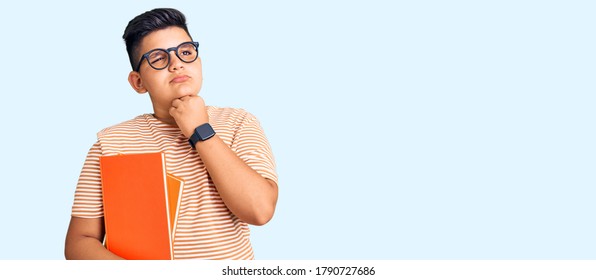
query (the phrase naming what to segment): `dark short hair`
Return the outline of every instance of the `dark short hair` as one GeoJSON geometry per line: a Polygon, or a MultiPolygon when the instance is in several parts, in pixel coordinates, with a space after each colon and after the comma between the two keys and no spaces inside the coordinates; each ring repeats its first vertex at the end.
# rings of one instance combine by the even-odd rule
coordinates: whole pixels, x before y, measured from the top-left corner
{"type": "Polygon", "coordinates": [[[134,70],[140,56],[139,49],[140,44],[143,38],[152,32],[170,27],[180,27],[192,38],[187,28],[185,16],[178,10],[171,8],[157,8],[139,15],[130,21],[127,26],[122,37],[124,39],[131,66],[134,70]]]}

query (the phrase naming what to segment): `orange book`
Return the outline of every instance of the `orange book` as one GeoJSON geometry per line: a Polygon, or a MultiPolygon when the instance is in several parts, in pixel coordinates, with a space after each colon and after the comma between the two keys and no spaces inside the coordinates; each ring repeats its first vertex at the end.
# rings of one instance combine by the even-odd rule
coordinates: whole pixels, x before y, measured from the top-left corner
{"type": "Polygon", "coordinates": [[[126,259],[173,259],[172,234],[176,220],[178,204],[184,181],[174,176],[166,174],[165,163],[165,155],[161,153],[145,153],[143,154],[131,154],[100,157],[100,166],[103,192],[104,218],[106,234],[106,246],[108,250],[126,259]]]}

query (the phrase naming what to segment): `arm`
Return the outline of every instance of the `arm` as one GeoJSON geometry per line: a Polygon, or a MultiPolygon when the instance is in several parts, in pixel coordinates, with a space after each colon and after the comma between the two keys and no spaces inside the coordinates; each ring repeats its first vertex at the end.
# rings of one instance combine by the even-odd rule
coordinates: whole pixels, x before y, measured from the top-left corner
{"type": "Polygon", "coordinates": [[[65,255],[66,259],[110,259],[114,260],[119,259],[123,259],[104,248],[102,243],[105,232],[103,218],[85,218],[71,217],[71,219],[66,238],[65,245],[65,255]]]}
{"type": "Polygon", "coordinates": [[[205,141],[196,144],[196,150],[200,155],[222,199],[228,208],[240,219],[250,224],[257,225],[262,225],[268,222],[273,216],[277,200],[278,189],[276,183],[263,177],[250,167],[243,161],[216,135],[205,141]]]}
{"type": "Polygon", "coordinates": [[[73,206],[73,216],[71,218],[65,241],[65,255],[66,259],[114,259],[118,257],[106,249],[102,244],[105,233],[102,206],[101,184],[99,158],[101,155],[101,148],[97,141],[89,150],[78,181],[75,193],[75,198],[73,206]],[[90,218],[83,218],[86,214],[90,218]]]}
{"type": "MultiPolygon", "coordinates": [[[[231,212],[245,222],[255,225],[262,225],[266,223],[273,217],[278,195],[278,188],[276,183],[263,177],[249,166],[232,151],[216,134],[215,136],[205,141],[196,144],[196,149],[204,163],[222,199],[231,212]]],[[[197,126],[208,122],[208,115],[202,98],[198,96],[187,96],[182,98],[174,100],[169,112],[174,119],[184,135],[189,138],[197,126]]]]}

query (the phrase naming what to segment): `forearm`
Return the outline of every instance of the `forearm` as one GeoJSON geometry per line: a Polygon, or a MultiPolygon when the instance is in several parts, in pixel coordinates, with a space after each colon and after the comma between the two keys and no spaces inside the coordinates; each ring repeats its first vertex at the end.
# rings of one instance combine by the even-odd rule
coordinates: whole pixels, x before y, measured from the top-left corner
{"type": "Polygon", "coordinates": [[[85,218],[71,217],[70,224],[67,233],[65,243],[65,255],[66,259],[123,259],[109,251],[103,246],[102,242],[105,232],[103,228],[103,218],[85,218]]]}
{"type": "Polygon", "coordinates": [[[222,199],[228,208],[240,219],[250,224],[258,225],[262,225],[268,222],[272,217],[274,213],[278,195],[277,186],[273,181],[266,179],[250,167],[241,159],[216,135],[205,141],[196,143],[196,149],[204,163],[222,199]]]}
{"type": "Polygon", "coordinates": [[[124,259],[116,255],[108,250],[96,239],[92,237],[81,236],[67,241],[65,248],[65,255],[66,259],[73,260],[120,260],[124,259]]]}

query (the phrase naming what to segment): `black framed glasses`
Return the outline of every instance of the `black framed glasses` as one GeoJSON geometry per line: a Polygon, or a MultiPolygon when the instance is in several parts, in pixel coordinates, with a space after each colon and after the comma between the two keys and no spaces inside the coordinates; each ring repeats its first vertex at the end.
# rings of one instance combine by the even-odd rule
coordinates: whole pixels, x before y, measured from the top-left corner
{"type": "Polygon", "coordinates": [[[166,68],[170,63],[170,52],[175,51],[176,56],[182,61],[186,63],[190,63],[194,61],[198,58],[198,52],[199,42],[184,42],[176,47],[172,47],[167,49],[162,49],[160,48],[151,50],[147,53],[143,54],[135,70],[135,71],[139,72],[141,64],[145,58],[150,66],[156,70],[161,70],[166,68]]]}

